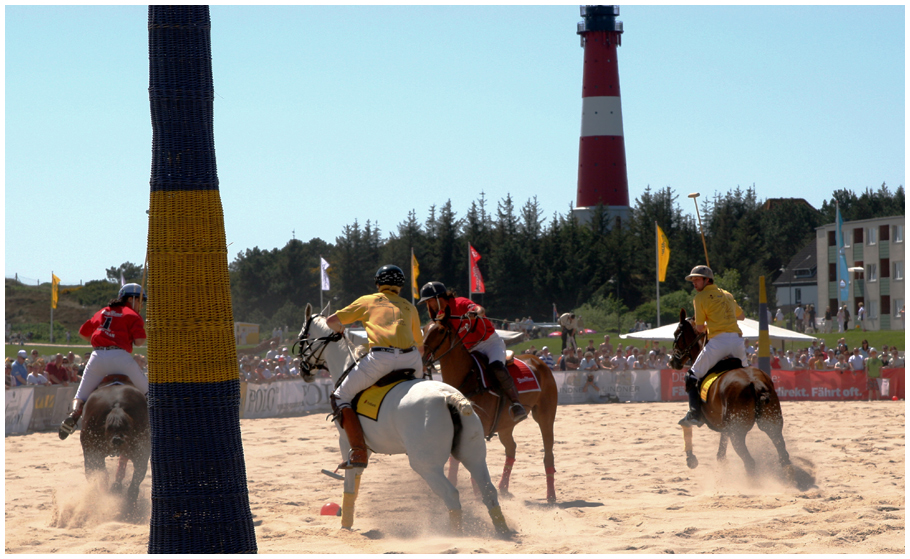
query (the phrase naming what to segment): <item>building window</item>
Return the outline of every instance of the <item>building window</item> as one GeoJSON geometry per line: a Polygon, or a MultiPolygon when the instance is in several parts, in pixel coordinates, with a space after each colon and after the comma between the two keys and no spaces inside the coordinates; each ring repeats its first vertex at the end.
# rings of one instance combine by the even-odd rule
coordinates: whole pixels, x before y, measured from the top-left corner
{"type": "Polygon", "coordinates": [[[904,318],[900,311],[904,309],[904,299],[899,299],[895,298],[893,304],[893,311],[892,315],[897,317],[899,320],[904,318]]]}
{"type": "Polygon", "coordinates": [[[836,246],[836,232],[837,231],[833,230],[832,231],[828,231],[828,246],[836,246]]]}
{"type": "Polygon", "coordinates": [[[795,304],[800,306],[801,302],[801,288],[795,288],[794,290],[795,300],[795,304]]]}
{"type": "Polygon", "coordinates": [[[896,281],[903,281],[904,277],[904,272],[903,274],[904,266],[904,261],[896,261],[892,263],[894,267],[894,272],[893,276],[896,281]]]}
{"type": "Polygon", "coordinates": [[[868,282],[875,282],[878,280],[877,269],[877,264],[867,264],[866,267],[866,274],[868,282]]]}
{"type": "Polygon", "coordinates": [[[890,277],[890,272],[891,268],[890,263],[890,259],[885,258],[880,260],[879,268],[881,271],[881,277],[884,278],[890,277]]]}
{"type": "Polygon", "coordinates": [[[879,302],[876,300],[870,300],[868,303],[867,314],[867,318],[872,319],[878,318],[879,314],[879,302]]]}
{"type": "Polygon", "coordinates": [[[886,225],[881,225],[879,228],[879,240],[883,242],[889,240],[890,226],[886,225]]]}
{"type": "Polygon", "coordinates": [[[813,270],[809,269],[796,269],[794,275],[795,278],[810,278],[814,276],[813,270]]]}
{"type": "Polygon", "coordinates": [[[828,282],[836,282],[837,280],[836,263],[829,263],[828,268],[828,282]]]}
{"type": "Polygon", "coordinates": [[[876,244],[877,235],[877,231],[875,227],[871,227],[866,230],[867,240],[867,244],[871,246],[876,244]]]}
{"type": "Polygon", "coordinates": [[[863,228],[854,228],[853,233],[853,241],[854,245],[859,245],[863,244],[863,228]]]}
{"type": "Polygon", "coordinates": [[[898,243],[903,243],[903,225],[893,225],[893,242],[898,243]]]}
{"type": "Polygon", "coordinates": [[[889,314],[891,307],[890,296],[885,295],[881,297],[881,305],[882,313],[889,314]]]}

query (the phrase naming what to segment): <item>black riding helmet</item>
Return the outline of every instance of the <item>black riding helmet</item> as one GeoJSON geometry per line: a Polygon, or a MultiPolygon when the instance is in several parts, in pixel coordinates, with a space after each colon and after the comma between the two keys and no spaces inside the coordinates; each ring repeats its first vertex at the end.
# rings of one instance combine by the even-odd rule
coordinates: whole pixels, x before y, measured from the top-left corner
{"type": "Polygon", "coordinates": [[[394,265],[385,265],[378,270],[375,275],[375,282],[377,286],[388,285],[399,287],[403,286],[405,282],[405,276],[402,270],[398,267],[394,265]]]}
{"type": "Polygon", "coordinates": [[[421,298],[418,300],[417,304],[421,304],[431,299],[441,296],[445,296],[447,293],[447,289],[443,283],[436,281],[432,281],[427,283],[421,288],[420,293],[421,298]]]}

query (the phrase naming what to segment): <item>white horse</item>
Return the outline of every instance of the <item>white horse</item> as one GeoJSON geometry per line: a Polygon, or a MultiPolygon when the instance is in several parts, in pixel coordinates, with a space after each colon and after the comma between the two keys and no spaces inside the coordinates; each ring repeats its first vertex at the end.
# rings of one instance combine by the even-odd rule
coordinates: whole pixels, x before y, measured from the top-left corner
{"type": "MultiPolygon", "coordinates": [[[[362,426],[369,453],[392,454],[407,454],[411,468],[423,477],[435,493],[443,499],[449,511],[451,531],[457,534],[462,532],[460,493],[444,474],[444,465],[451,454],[464,464],[478,484],[483,502],[487,507],[497,533],[502,537],[510,534],[498,501],[498,496],[486,465],[486,448],[481,421],[466,398],[456,389],[444,383],[430,380],[417,379],[399,383],[388,392],[376,420],[362,419],[362,426]]],[[[332,332],[321,314],[312,314],[312,307],[308,304],[305,311],[305,322],[299,335],[301,372],[305,380],[311,382],[313,369],[327,369],[337,386],[339,377],[353,365],[357,346],[345,336],[332,332]]],[[[342,516],[342,528],[353,527],[354,507],[364,467],[345,470],[342,516]]],[[[342,456],[347,457],[351,448],[344,430],[336,420],[342,456]]]]}

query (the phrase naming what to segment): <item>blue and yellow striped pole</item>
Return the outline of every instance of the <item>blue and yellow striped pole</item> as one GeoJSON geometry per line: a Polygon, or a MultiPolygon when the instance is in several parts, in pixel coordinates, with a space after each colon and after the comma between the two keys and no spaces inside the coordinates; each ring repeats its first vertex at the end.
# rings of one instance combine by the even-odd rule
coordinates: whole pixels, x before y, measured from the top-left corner
{"type": "Polygon", "coordinates": [[[760,275],[759,294],[759,321],[758,368],[770,376],[771,372],[770,359],[770,347],[767,300],[766,296],[765,277],[760,275]]]}
{"type": "Polygon", "coordinates": [[[213,90],[211,56],[211,25],[208,6],[155,6],[149,6],[149,90],[153,136],[148,245],[149,294],[148,309],[149,406],[152,440],[152,507],[148,553],[233,553],[257,551],[247,486],[239,420],[240,386],[233,327],[225,231],[216,170],[213,131],[213,90]]]}

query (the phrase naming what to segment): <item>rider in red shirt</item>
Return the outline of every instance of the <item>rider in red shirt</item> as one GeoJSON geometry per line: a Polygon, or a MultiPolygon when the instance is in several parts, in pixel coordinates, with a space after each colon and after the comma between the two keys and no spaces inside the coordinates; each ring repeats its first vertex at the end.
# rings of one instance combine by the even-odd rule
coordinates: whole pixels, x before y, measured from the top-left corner
{"type": "Polygon", "coordinates": [[[85,367],[73,404],[73,411],[62,423],[58,432],[60,439],[66,439],[74,430],[81,415],[84,403],[101,382],[105,376],[112,374],[122,374],[128,376],[135,387],[146,395],[148,391],[148,380],[132,356],[133,346],[141,346],[147,341],[143,318],[139,314],[143,300],[147,299],[140,285],[131,282],[121,288],[117,299],[113,300],[82,325],[78,334],[91,343],[94,349],[85,367]]]}
{"type": "Polygon", "coordinates": [[[491,321],[485,317],[485,310],[481,306],[466,298],[454,296],[441,282],[429,282],[421,288],[419,304],[426,303],[431,318],[443,315],[445,307],[449,308],[451,324],[468,350],[484,354],[488,358],[490,371],[492,371],[502,390],[512,403],[509,412],[516,424],[527,417],[527,412],[520,402],[514,383],[505,365],[506,355],[505,343],[497,333],[491,321]]]}

